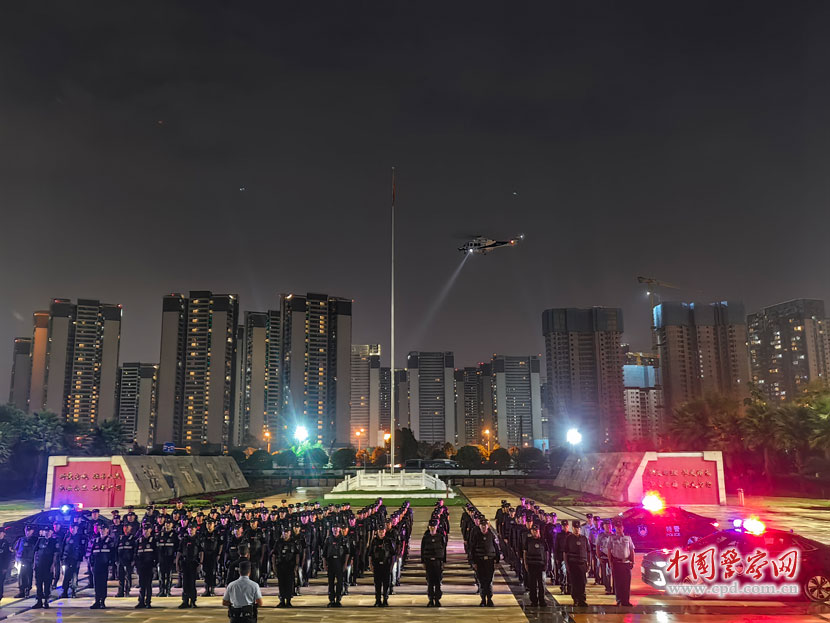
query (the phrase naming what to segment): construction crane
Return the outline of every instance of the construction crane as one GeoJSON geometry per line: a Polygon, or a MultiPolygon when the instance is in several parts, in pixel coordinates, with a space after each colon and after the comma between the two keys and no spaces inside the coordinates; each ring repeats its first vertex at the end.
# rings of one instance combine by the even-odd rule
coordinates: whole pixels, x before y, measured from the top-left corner
{"type": "Polygon", "coordinates": [[[655,306],[655,297],[657,288],[667,288],[679,290],[681,288],[672,284],[664,282],[654,278],[649,277],[637,276],[638,283],[645,284],[650,288],[646,291],[649,297],[650,309],[653,310],[655,306]]]}

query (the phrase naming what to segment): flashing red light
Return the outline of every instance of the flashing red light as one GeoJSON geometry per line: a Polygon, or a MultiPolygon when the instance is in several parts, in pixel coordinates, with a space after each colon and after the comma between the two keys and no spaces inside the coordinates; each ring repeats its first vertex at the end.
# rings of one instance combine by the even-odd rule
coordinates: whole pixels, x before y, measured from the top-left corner
{"type": "Polygon", "coordinates": [[[743,521],[743,530],[748,533],[755,535],[762,535],[765,531],[765,524],[756,517],[753,516],[743,521]]]}
{"type": "Polygon", "coordinates": [[[642,504],[643,508],[653,513],[662,511],[665,507],[665,502],[658,492],[650,491],[645,494],[642,500],[642,504]]]}

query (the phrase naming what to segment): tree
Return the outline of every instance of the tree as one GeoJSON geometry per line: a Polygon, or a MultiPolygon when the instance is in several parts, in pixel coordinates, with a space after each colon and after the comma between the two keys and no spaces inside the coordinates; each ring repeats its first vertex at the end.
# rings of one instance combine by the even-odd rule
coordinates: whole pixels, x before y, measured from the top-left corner
{"type": "Polygon", "coordinates": [[[63,429],[61,420],[55,413],[44,411],[24,417],[20,429],[20,442],[24,447],[35,455],[36,459],[35,468],[31,476],[30,487],[31,494],[36,494],[40,488],[40,484],[45,481],[46,459],[49,455],[61,452],[63,448],[63,429]]]}
{"type": "Polygon", "coordinates": [[[288,449],[279,452],[276,456],[276,464],[281,467],[296,467],[298,464],[298,457],[292,450],[288,449]]]}
{"type": "Polygon", "coordinates": [[[343,469],[355,465],[356,461],[356,453],[354,448],[349,447],[347,448],[342,448],[334,452],[331,457],[331,462],[334,469],[343,469]]]}
{"type": "Polygon", "coordinates": [[[257,450],[251,454],[245,462],[245,468],[253,470],[267,470],[273,468],[273,461],[272,456],[265,450],[257,450]]]}
{"type": "Polygon", "coordinates": [[[6,463],[12,455],[15,446],[18,440],[18,434],[14,426],[11,422],[2,421],[0,424],[0,464],[6,463]]]}
{"type": "Polygon", "coordinates": [[[403,463],[410,459],[418,458],[418,442],[409,428],[402,428],[396,436],[396,450],[400,456],[397,457],[403,463]]]}
{"type": "Polygon", "coordinates": [[[312,466],[316,467],[320,467],[325,466],[328,462],[329,458],[326,452],[320,447],[312,447],[307,453],[308,460],[312,466]]]}
{"type": "Polygon", "coordinates": [[[233,448],[228,451],[228,455],[236,461],[237,465],[241,466],[246,459],[245,455],[243,450],[239,448],[233,448]]]}
{"type": "Polygon", "coordinates": [[[775,413],[763,400],[754,399],[746,406],[745,415],[742,421],[742,426],[745,442],[748,449],[754,451],[761,450],[763,458],[763,468],[768,485],[771,486],[773,481],[773,458],[777,449],[776,442],[776,436],[778,429],[775,413]]]}
{"type": "Polygon", "coordinates": [[[520,469],[527,470],[536,470],[546,468],[546,462],[544,454],[540,449],[533,447],[526,447],[520,449],[517,456],[517,464],[520,469]]]}
{"type": "Polygon", "coordinates": [[[495,469],[500,471],[511,468],[510,467],[512,459],[508,450],[500,447],[493,450],[490,454],[489,459],[495,469]]]}
{"type": "Polygon", "coordinates": [[[124,429],[121,423],[115,420],[108,420],[102,422],[93,430],[90,451],[94,454],[100,454],[106,456],[119,456],[124,454],[126,450],[125,435],[124,429]]]}
{"type": "Polygon", "coordinates": [[[706,450],[711,449],[714,432],[710,425],[711,414],[707,402],[703,399],[697,399],[685,403],[676,408],[668,423],[668,434],[671,440],[671,445],[676,450],[706,450]]]}
{"type": "Polygon", "coordinates": [[[373,466],[380,467],[386,466],[388,463],[388,459],[386,450],[382,447],[375,447],[371,455],[371,462],[373,466]]]}
{"type": "Polygon", "coordinates": [[[480,468],[482,463],[482,457],[480,452],[476,446],[462,446],[456,455],[456,461],[464,468],[470,470],[480,468]]]}
{"type": "Polygon", "coordinates": [[[795,472],[801,475],[806,456],[809,451],[811,439],[815,434],[818,422],[818,417],[810,407],[792,403],[780,406],[775,413],[775,420],[777,444],[779,448],[792,457],[795,472]]]}
{"type": "Polygon", "coordinates": [[[454,454],[454,447],[451,443],[447,442],[442,444],[441,443],[437,443],[433,446],[430,458],[437,459],[447,459],[451,458],[454,454]]]}

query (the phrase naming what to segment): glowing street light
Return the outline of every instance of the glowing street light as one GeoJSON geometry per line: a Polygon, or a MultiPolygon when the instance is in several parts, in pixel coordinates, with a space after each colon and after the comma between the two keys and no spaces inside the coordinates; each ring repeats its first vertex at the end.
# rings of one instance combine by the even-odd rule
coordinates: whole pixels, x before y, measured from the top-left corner
{"type": "Polygon", "coordinates": [[[567,431],[566,437],[567,442],[573,446],[579,445],[582,441],[582,435],[576,428],[572,428],[567,431]]]}
{"type": "Polygon", "coordinates": [[[487,436],[487,445],[488,457],[490,453],[490,437],[491,433],[489,429],[484,429],[483,434],[487,436]]]}
{"type": "Polygon", "coordinates": [[[391,433],[385,433],[383,438],[385,443],[389,443],[391,439],[391,433]]]}
{"type": "Polygon", "coordinates": [[[269,431],[266,431],[264,434],[265,437],[267,442],[267,450],[270,455],[271,451],[271,435],[269,431]]]}
{"type": "MultiPolygon", "coordinates": [[[[358,455],[360,454],[361,448],[361,434],[365,432],[365,429],[361,428],[361,429],[355,432],[355,437],[357,438],[358,444],[358,455]]],[[[365,459],[364,461],[364,468],[365,466],[365,459]]]]}
{"type": "Polygon", "coordinates": [[[294,436],[295,440],[301,443],[305,442],[308,438],[308,432],[305,426],[298,426],[295,431],[294,436]]]}

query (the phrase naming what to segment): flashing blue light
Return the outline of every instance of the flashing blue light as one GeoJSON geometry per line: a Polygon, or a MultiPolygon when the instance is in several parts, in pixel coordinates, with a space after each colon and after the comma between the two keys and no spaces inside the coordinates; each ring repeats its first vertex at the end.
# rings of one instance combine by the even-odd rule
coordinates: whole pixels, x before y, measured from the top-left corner
{"type": "Polygon", "coordinates": [[[68,514],[72,509],[72,506],[68,505],[69,504],[65,504],[60,507],[60,511],[64,514],[68,514]]]}

